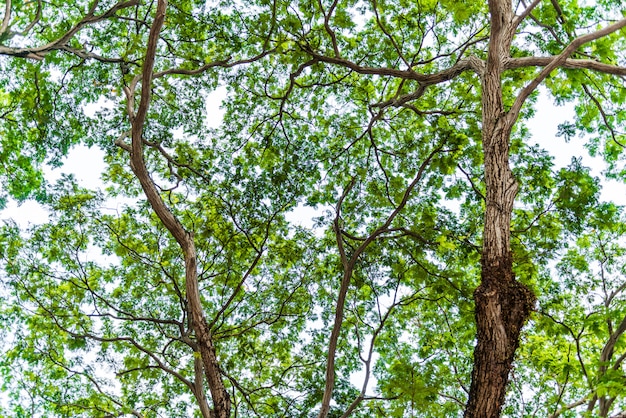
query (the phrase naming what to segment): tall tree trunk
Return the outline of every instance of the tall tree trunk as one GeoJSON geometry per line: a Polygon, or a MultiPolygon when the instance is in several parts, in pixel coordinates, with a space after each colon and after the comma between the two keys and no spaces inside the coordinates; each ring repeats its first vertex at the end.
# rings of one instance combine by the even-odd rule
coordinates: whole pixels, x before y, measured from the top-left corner
{"type": "Polygon", "coordinates": [[[499,416],[505,397],[509,374],[519,342],[520,332],[530,313],[535,301],[533,293],[524,285],[516,281],[513,272],[510,245],[510,228],[512,209],[517,187],[508,163],[508,147],[509,133],[496,125],[490,137],[484,136],[485,172],[487,189],[481,279],[481,283],[474,293],[477,331],[477,341],[474,353],[474,366],[470,391],[465,417],[491,418],[499,416]]]}
{"type": "Polygon", "coordinates": [[[491,0],[489,4],[492,30],[486,67],[482,79],[482,96],[483,120],[482,133],[486,190],[486,206],[483,237],[481,283],[474,293],[477,334],[471,385],[465,417],[490,418],[498,417],[504,402],[509,374],[519,342],[520,331],[527,320],[535,301],[533,293],[525,286],[515,280],[510,243],[511,218],[517,187],[509,163],[509,144],[511,131],[515,118],[504,111],[501,81],[503,61],[509,57],[510,44],[514,29],[510,0],[491,0]]]}
{"type": "MultiPolygon", "coordinates": [[[[213,403],[213,409],[210,413],[211,418],[229,418],[231,409],[231,400],[223,382],[210,329],[205,318],[199,290],[197,270],[197,257],[193,234],[187,231],[176,217],[165,204],[150,176],[145,164],[143,152],[143,131],[149,106],[151,101],[151,85],[157,46],[161,29],[165,20],[167,5],[167,0],[158,0],[154,21],[150,29],[141,78],[142,85],[140,102],[136,112],[132,108],[134,90],[136,82],[132,83],[132,87],[125,88],[129,105],[128,110],[132,125],[131,134],[131,146],[125,145],[119,140],[118,144],[131,152],[131,167],[141,185],[145,195],[153,210],[163,224],[177,241],[184,255],[186,295],[191,322],[207,380],[213,403]]],[[[201,412],[207,414],[206,407],[201,412]]],[[[196,388],[197,392],[202,388],[196,388]]]]}
{"type": "Polygon", "coordinates": [[[231,400],[223,382],[213,342],[213,339],[202,308],[198,283],[196,253],[195,246],[192,234],[187,233],[186,246],[182,245],[185,258],[186,280],[186,292],[192,324],[203,364],[213,404],[213,413],[212,417],[219,418],[227,418],[230,416],[231,404],[231,400]]]}

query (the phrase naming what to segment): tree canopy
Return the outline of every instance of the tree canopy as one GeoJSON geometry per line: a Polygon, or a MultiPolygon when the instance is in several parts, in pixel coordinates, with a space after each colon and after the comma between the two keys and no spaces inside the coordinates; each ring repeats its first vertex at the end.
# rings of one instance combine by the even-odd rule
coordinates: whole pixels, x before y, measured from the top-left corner
{"type": "Polygon", "coordinates": [[[553,157],[531,137],[527,124],[536,112],[540,86],[556,105],[572,102],[576,112],[558,130],[565,139],[582,136],[590,153],[606,160],[605,178],[623,182],[626,139],[626,10],[619,0],[536,0],[532,1],[368,0],[75,1],[7,0],[0,25],[0,202],[35,200],[49,211],[48,221],[23,229],[9,219],[1,226],[0,349],[0,415],[20,417],[373,417],[626,416],[626,214],[622,206],[600,199],[601,181],[577,157],[565,168],[554,168],[553,157]],[[43,173],[46,166],[59,167],[70,149],[79,145],[102,149],[106,166],[100,189],[89,190],[72,174],[50,183],[43,173]],[[207,126],[207,103],[225,88],[224,118],[218,127],[207,126]],[[312,228],[292,223],[293,215],[313,207],[318,215],[312,228]]]}

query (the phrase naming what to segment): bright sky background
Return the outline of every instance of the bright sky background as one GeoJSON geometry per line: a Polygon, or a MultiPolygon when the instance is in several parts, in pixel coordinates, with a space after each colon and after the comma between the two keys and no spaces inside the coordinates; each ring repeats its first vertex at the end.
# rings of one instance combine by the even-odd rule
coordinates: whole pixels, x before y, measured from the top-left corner
{"type": "MultiPolygon", "coordinates": [[[[573,118],[574,110],[573,105],[556,107],[546,95],[542,94],[538,100],[536,116],[529,122],[529,128],[532,134],[532,142],[539,144],[554,156],[556,169],[569,165],[573,157],[582,157],[584,165],[590,167],[593,175],[602,179],[602,172],[606,166],[601,157],[591,158],[584,147],[585,139],[576,137],[567,143],[563,137],[556,137],[558,125],[573,118]]],[[[62,167],[55,169],[45,168],[46,179],[52,184],[64,173],[73,173],[81,186],[94,189],[102,186],[100,176],[105,168],[102,151],[96,148],[90,149],[84,146],[78,146],[71,150],[62,167]]],[[[33,224],[37,224],[47,221],[46,211],[35,202],[30,201],[18,206],[15,202],[10,202],[5,210],[0,211],[0,220],[12,219],[23,227],[33,224]]],[[[220,88],[207,98],[207,126],[216,128],[222,120],[223,110],[219,107],[226,95],[226,88],[220,88]]],[[[612,201],[620,205],[626,205],[626,185],[614,180],[602,180],[601,200],[612,201]]],[[[288,219],[298,225],[312,227],[312,217],[321,215],[318,209],[300,207],[295,211],[288,215],[288,219]]]]}
{"type": "Polygon", "coordinates": [[[532,142],[537,143],[555,157],[554,162],[556,169],[568,166],[571,162],[572,157],[582,157],[583,165],[591,168],[591,174],[601,179],[602,188],[601,193],[601,201],[612,201],[619,205],[626,205],[626,185],[615,180],[603,179],[602,173],[607,165],[601,157],[591,157],[584,146],[586,138],[574,137],[567,143],[563,137],[557,137],[558,124],[568,121],[573,122],[574,108],[573,104],[562,106],[557,106],[553,104],[546,94],[541,94],[537,103],[535,116],[529,123],[529,128],[532,134],[532,142]]]}
{"type": "MultiPolygon", "coordinates": [[[[591,158],[584,146],[585,138],[573,138],[570,142],[566,142],[563,137],[556,137],[558,125],[573,118],[574,110],[573,105],[558,107],[553,104],[546,94],[542,94],[538,100],[536,116],[528,123],[532,136],[531,143],[538,143],[555,157],[555,170],[570,164],[572,157],[582,157],[584,165],[592,168],[592,174],[602,179],[602,175],[605,165],[601,158],[591,158]]],[[[90,149],[84,146],[78,146],[71,150],[62,167],[55,169],[46,168],[45,173],[48,182],[52,183],[61,177],[61,173],[73,173],[81,186],[93,189],[103,187],[100,177],[105,168],[102,151],[96,148],[90,149]]],[[[6,209],[0,212],[0,221],[12,219],[24,228],[30,225],[42,223],[47,220],[47,212],[35,202],[29,201],[19,206],[11,201],[6,209]]],[[[224,112],[219,107],[226,94],[226,88],[220,88],[207,99],[207,126],[216,127],[220,124],[224,112]]],[[[626,185],[618,182],[602,180],[601,200],[612,201],[620,205],[626,205],[626,185]]],[[[296,210],[287,215],[287,219],[297,225],[312,227],[312,218],[320,215],[322,210],[299,206],[296,210]]],[[[363,382],[364,370],[353,373],[350,380],[359,389],[363,382]]],[[[368,393],[376,384],[376,379],[372,375],[368,383],[368,393]]],[[[112,202],[113,206],[121,207],[124,202],[112,202]]],[[[96,251],[92,254],[100,254],[96,251]]]]}

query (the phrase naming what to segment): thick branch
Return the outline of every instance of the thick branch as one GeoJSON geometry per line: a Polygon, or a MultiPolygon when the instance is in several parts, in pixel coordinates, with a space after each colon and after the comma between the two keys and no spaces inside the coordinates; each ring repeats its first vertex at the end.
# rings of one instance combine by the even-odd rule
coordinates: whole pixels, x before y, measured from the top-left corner
{"type": "MultiPolygon", "coordinates": [[[[559,67],[570,69],[586,69],[603,73],[617,75],[626,75],[626,67],[609,64],[589,59],[575,59],[567,58],[559,67]]],[[[504,65],[504,70],[528,67],[546,67],[555,61],[559,57],[521,57],[507,59],[504,65]]]]}
{"type": "MultiPolygon", "coordinates": [[[[67,42],[79,32],[84,27],[107,19],[115,15],[119,10],[138,5],[141,2],[138,0],[128,0],[130,1],[117,3],[112,7],[102,14],[98,15],[93,15],[98,2],[94,2],[88,14],[73,27],[57,39],[42,46],[29,48],[17,48],[4,46],[0,46],[0,55],[4,55],[34,59],[39,60],[43,59],[47,54],[55,50],[67,50],[74,53],[76,50],[72,49],[67,46],[67,42]]],[[[82,54],[88,54],[87,52],[81,51],[82,54]]],[[[7,16],[5,13],[5,20],[7,16]]]]}
{"type": "Polygon", "coordinates": [[[160,1],[155,20],[151,29],[142,74],[142,88],[140,102],[137,110],[134,115],[131,132],[132,140],[131,151],[131,162],[133,170],[141,184],[149,202],[159,218],[181,246],[183,246],[183,251],[187,250],[188,244],[188,238],[187,233],[179,222],[165,205],[152,181],[146,168],[143,156],[143,143],[142,138],[145,121],[150,102],[151,95],[152,69],[154,64],[159,33],[165,17],[166,1],[160,1]]]}
{"type": "MultiPolygon", "coordinates": [[[[217,418],[226,418],[230,415],[231,401],[222,381],[211,334],[203,312],[198,283],[196,250],[192,233],[187,232],[180,222],[167,207],[158,192],[148,173],[143,156],[143,131],[151,97],[151,85],[157,46],[161,29],[164,23],[167,5],[167,0],[159,0],[154,21],[150,30],[141,78],[142,86],[139,105],[136,112],[128,111],[132,121],[131,136],[131,166],[143,189],[147,199],[160,220],[177,241],[183,252],[185,261],[185,278],[186,290],[192,324],[197,340],[214,406],[213,415],[217,418]]],[[[136,83],[125,89],[130,104],[136,83]]]]}
{"type": "Polygon", "coordinates": [[[590,42],[608,35],[626,27],[626,18],[619,21],[602,29],[579,37],[575,39],[557,56],[553,58],[551,62],[547,64],[539,74],[520,92],[508,114],[509,122],[512,124],[516,119],[525,101],[532,93],[549,75],[556,68],[564,65],[570,55],[583,45],[590,42]]]}

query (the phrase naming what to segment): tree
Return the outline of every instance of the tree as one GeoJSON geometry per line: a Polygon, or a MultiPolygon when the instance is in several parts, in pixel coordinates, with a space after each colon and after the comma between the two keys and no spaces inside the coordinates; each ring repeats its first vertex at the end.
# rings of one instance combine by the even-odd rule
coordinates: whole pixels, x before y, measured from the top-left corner
{"type": "Polygon", "coordinates": [[[554,285],[568,287],[569,291],[549,292],[538,315],[537,321],[547,321],[540,332],[531,331],[527,346],[522,354],[542,372],[541,380],[547,397],[561,398],[561,406],[554,407],[549,416],[557,417],[578,406],[584,406],[587,413],[594,413],[598,416],[609,416],[613,402],[617,401],[623,388],[623,376],[620,370],[623,357],[620,338],[626,329],[622,304],[624,286],[619,277],[623,264],[620,260],[623,256],[623,247],[620,243],[624,225],[617,208],[610,204],[601,204],[590,215],[586,230],[576,238],[575,244],[568,249],[558,267],[562,282],[554,285]],[[562,304],[569,304],[568,315],[562,315],[562,304]]]}
{"type": "Polygon", "coordinates": [[[2,367],[14,415],[199,416],[438,416],[495,417],[528,413],[527,407],[552,415],[566,414],[583,404],[603,417],[626,408],[622,396],[622,307],[620,277],[609,283],[607,266],[619,264],[620,250],[607,253],[608,234],[621,235],[620,207],[598,202],[598,183],[576,159],[569,168],[553,173],[550,157],[530,143],[523,121],[531,117],[538,86],[545,85],[556,101],[577,103],[577,122],[562,125],[562,134],[572,137],[578,129],[596,134],[589,147],[606,155],[611,176],[620,178],[622,136],[625,64],[622,57],[626,19],[620,19],[619,1],[582,6],[573,1],[405,2],[223,2],[218,5],[160,0],[144,5],[137,2],[63,6],[46,15],[43,3],[7,3],[2,27],[4,44],[13,39],[13,26],[26,25],[25,45],[1,47],[8,70],[35,75],[4,87],[10,109],[2,120],[13,151],[34,149],[34,167],[21,160],[9,161],[29,175],[8,188],[19,200],[33,195],[52,210],[50,222],[23,232],[10,223],[3,229],[2,252],[6,274],[4,329],[12,334],[2,367]],[[54,165],[71,145],[83,141],[107,151],[106,191],[82,190],[70,176],[47,186],[36,169],[47,154],[54,165]],[[559,272],[593,274],[576,250],[563,250],[578,236],[599,231],[600,273],[605,299],[573,303],[589,287],[567,285],[549,266],[560,259],[559,272]],[[204,97],[220,83],[228,87],[224,124],[214,131],[203,126],[204,97]],[[512,390],[551,394],[551,383],[559,387],[555,396],[530,406],[505,397],[519,343],[523,345],[512,390]],[[285,217],[298,204],[328,209],[318,222],[321,233],[293,226],[285,217]],[[584,334],[596,303],[605,305],[602,346],[584,334]],[[105,99],[105,105],[93,119],[84,115],[83,105],[105,99]],[[131,200],[120,213],[105,210],[113,197],[131,200]],[[522,330],[536,308],[537,312],[524,341],[522,330]],[[364,376],[360,389],[351,382],[359,369],[364,376]],[[587,386],[569,383],[577,372],[587,386]],[[575,347],[578,362],[562,353],[575,347]]]}
{"type": "MultiPolygon", "coordinates": [[[[22,3],[7,1],[0,29],[1,39],[0,56],[13,58],[3,61],[3,72],[7,75],[3,78],[2,115],[2,170],[3,188],[15,198],[24,199],[30,196],[42,183],[41,173],[35,168],[45,160],[48,164],[57,165],[70,146],[78,143],[82,134],[80,114],[74,113],[75,118],[64,118],[59,115],[73,113],[73,109],[79,106],[86,93],[84,84],[80,95],[76,98],[71,94],[77,86],[71,79],[71,67],[61,53],[69,54],[74,64],[88,60],[104,63],[122,63],[126,61],[112,50],[110,58],[97,54],[101,44],[117,30],[110,19],[120,11],[136,6],[140,2],[132,0],[125,2],[110,2],[109,7],[102,7],[97,0],[88,6],[82,2],[62,10],[61,14],[54,14],[55,10],[39,1],[22,3]],[[79,36],[84,35],[89,31],[89,42],[80,43],[79,36]],[[52,69],[62,72],[58,78],[50,73],[52,69]],[[45,58],[50,62],[41,63],[45,58]]],[[[92,95],[102,94],[102,89],[96,86],[96,79],[92,73],[94,85],[87,86],[92,95]]],[[[4,207],[7,195],[1,197],[4,207]]]]}

